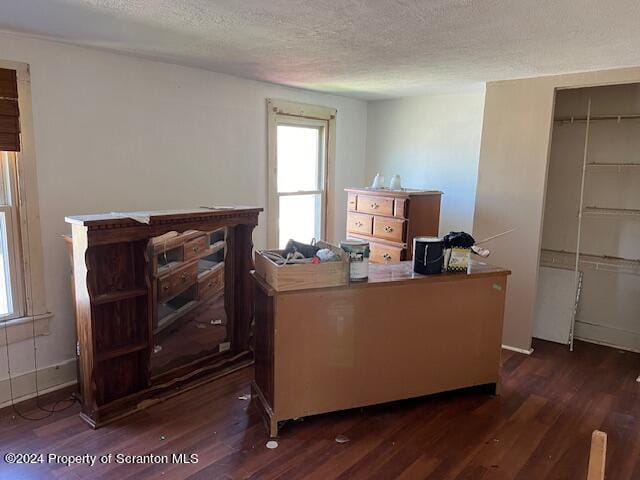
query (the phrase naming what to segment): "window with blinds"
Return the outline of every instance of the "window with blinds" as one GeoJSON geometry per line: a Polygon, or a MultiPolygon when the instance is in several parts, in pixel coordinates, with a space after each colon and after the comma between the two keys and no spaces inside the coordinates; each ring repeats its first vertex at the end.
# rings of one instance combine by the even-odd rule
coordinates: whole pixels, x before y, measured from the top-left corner
{"type": "Polygon", "coordinates": [[[15,70],[5,69],[0,69],[0,151],[10,151],[15,152],[20,151],[20,129],[18,99],[17,76],[15,70]]]}

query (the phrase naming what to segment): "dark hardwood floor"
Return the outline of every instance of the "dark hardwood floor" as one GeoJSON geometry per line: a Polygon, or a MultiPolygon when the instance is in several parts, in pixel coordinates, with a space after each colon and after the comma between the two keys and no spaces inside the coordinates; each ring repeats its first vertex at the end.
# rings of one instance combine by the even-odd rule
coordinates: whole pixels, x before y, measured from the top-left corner
{"type": "Polygon", "coordinates": [[[532,357],[504,351],[502,370],[502,396],[496,397],[477,391],[452,393],[309,418],[285,425],[277,449],[266,449],[267,433],[253,405],[237,397],[248,393],[252,372],[249,368],[171,399],[94,432],[77,416],[78,406],[39,421],[27,421],[9,413],[0,419],[0,452],[36,452],[78,455],[120,453],[131,455],[185,453],[199,454],[197,464],[63,466],[59,465],[9,465],[0,460],[0,478],[5,479],[190,479],[396,479],[585,479],[591,431],[598,428],[608,433],[607,479],[640,479],[640,384],[635,381],[640,372],[640,355],[578,342],[572,354],[564,346],[538,341],[532,357]],[[351,441],[340,444],[335,442],[336,435],[345,435],[351,441]]]}

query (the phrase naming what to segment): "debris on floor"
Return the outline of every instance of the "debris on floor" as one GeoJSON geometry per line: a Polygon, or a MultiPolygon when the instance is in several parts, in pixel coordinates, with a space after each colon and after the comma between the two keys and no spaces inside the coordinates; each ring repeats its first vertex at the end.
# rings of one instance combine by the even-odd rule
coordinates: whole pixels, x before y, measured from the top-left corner
{"type": "Polygon", "coordinates": [[[204,329],[207,328],[208,325],[204,323],[200,322],[196,322],[195,324],[196,328],[200,329],[204,329]]]}
{"type": "Polygon", "coordinates": [[[163,435],[161,435],[160,438],[161,441],[163,441],[167,438],[163,435]]]}
{"type": "Polygon", "coordinates": [[[347,437],[343,435],[338,435],[337,437],[336,435],[335,441],[340,444],[346,443],[350,441],[351,440],[347,437]]]}
{"type": "Polygon", "coordinates": [[[274,449],[278,448],[278,442],[273,440],[266,442],[266,447],[269,449],[274,449]]]}
{"type": "Polygon", "coordinates": [[[636,380],[636,382],[639,382],[640,384],[640,375],[639,375],[636,380]]]}
{"type": "Polygon", "coordinates": [[[211,325],[222,325],[222,321],[221,319],[217,319],[215,320],[211,320],[211,325]]]}
{"type": "Polygon", "coordinates": [[[155,345],[153,349],[154,354],[155,353],[160,353],[158,352],[162,351],[162,346],[160,345],[155,345]]]}
{"type": "Polygon", "coordinates": [[[238,397],[239,400],[251,400],[251,394],[245,394],[238,397]]]}

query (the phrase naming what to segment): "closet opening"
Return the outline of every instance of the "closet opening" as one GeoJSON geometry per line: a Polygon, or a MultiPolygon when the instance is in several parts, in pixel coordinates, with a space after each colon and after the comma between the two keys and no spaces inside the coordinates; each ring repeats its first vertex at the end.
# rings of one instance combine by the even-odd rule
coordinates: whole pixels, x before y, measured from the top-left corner
{"type": "Polygon", "coordinates": [[[640,168],[640,83],[560,90],[556,91],[553,127],[548,171],[539,272],[533,331],[534,337],[566,344],[572,349],[574,338],[632,351],[640,351],[640,168]]]}

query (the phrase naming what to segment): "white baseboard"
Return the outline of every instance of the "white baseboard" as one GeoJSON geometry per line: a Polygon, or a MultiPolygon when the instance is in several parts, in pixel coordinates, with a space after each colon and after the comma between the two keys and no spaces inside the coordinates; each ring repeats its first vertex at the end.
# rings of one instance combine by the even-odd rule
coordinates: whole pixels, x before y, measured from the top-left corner
{"type": "MultiPolygon", "coordinates": [[[[75,358],[61,363],[38,369],[37,379],[39,394],[45,394],[73,384],[77,382],[76,363],[75,358]]],[[[36,396],[36,377],[35,370],[14,376],[11,381],[11,386],[13,390],[13,402],[15,403],[32,398],[36,396]]],[[[11,392],[9,378],[0,380],[0,408],[11,405],[11,392]]]]}
{"type": "Polygon", "coordinates": [[[503,349],[523,354],[527,355],[531,355],[532,354],[534,350],[533,348],[527,349],[518,348],[503,344],[502,347],[503,349]]]}
{"type": "Polygon", "coordinates": [[[640,334],[604,325],[598,325],[584,322],[576,321],[574,338],[585,342],[598,344],[614,348],[635,352],[640,352],[640,334]]]}

